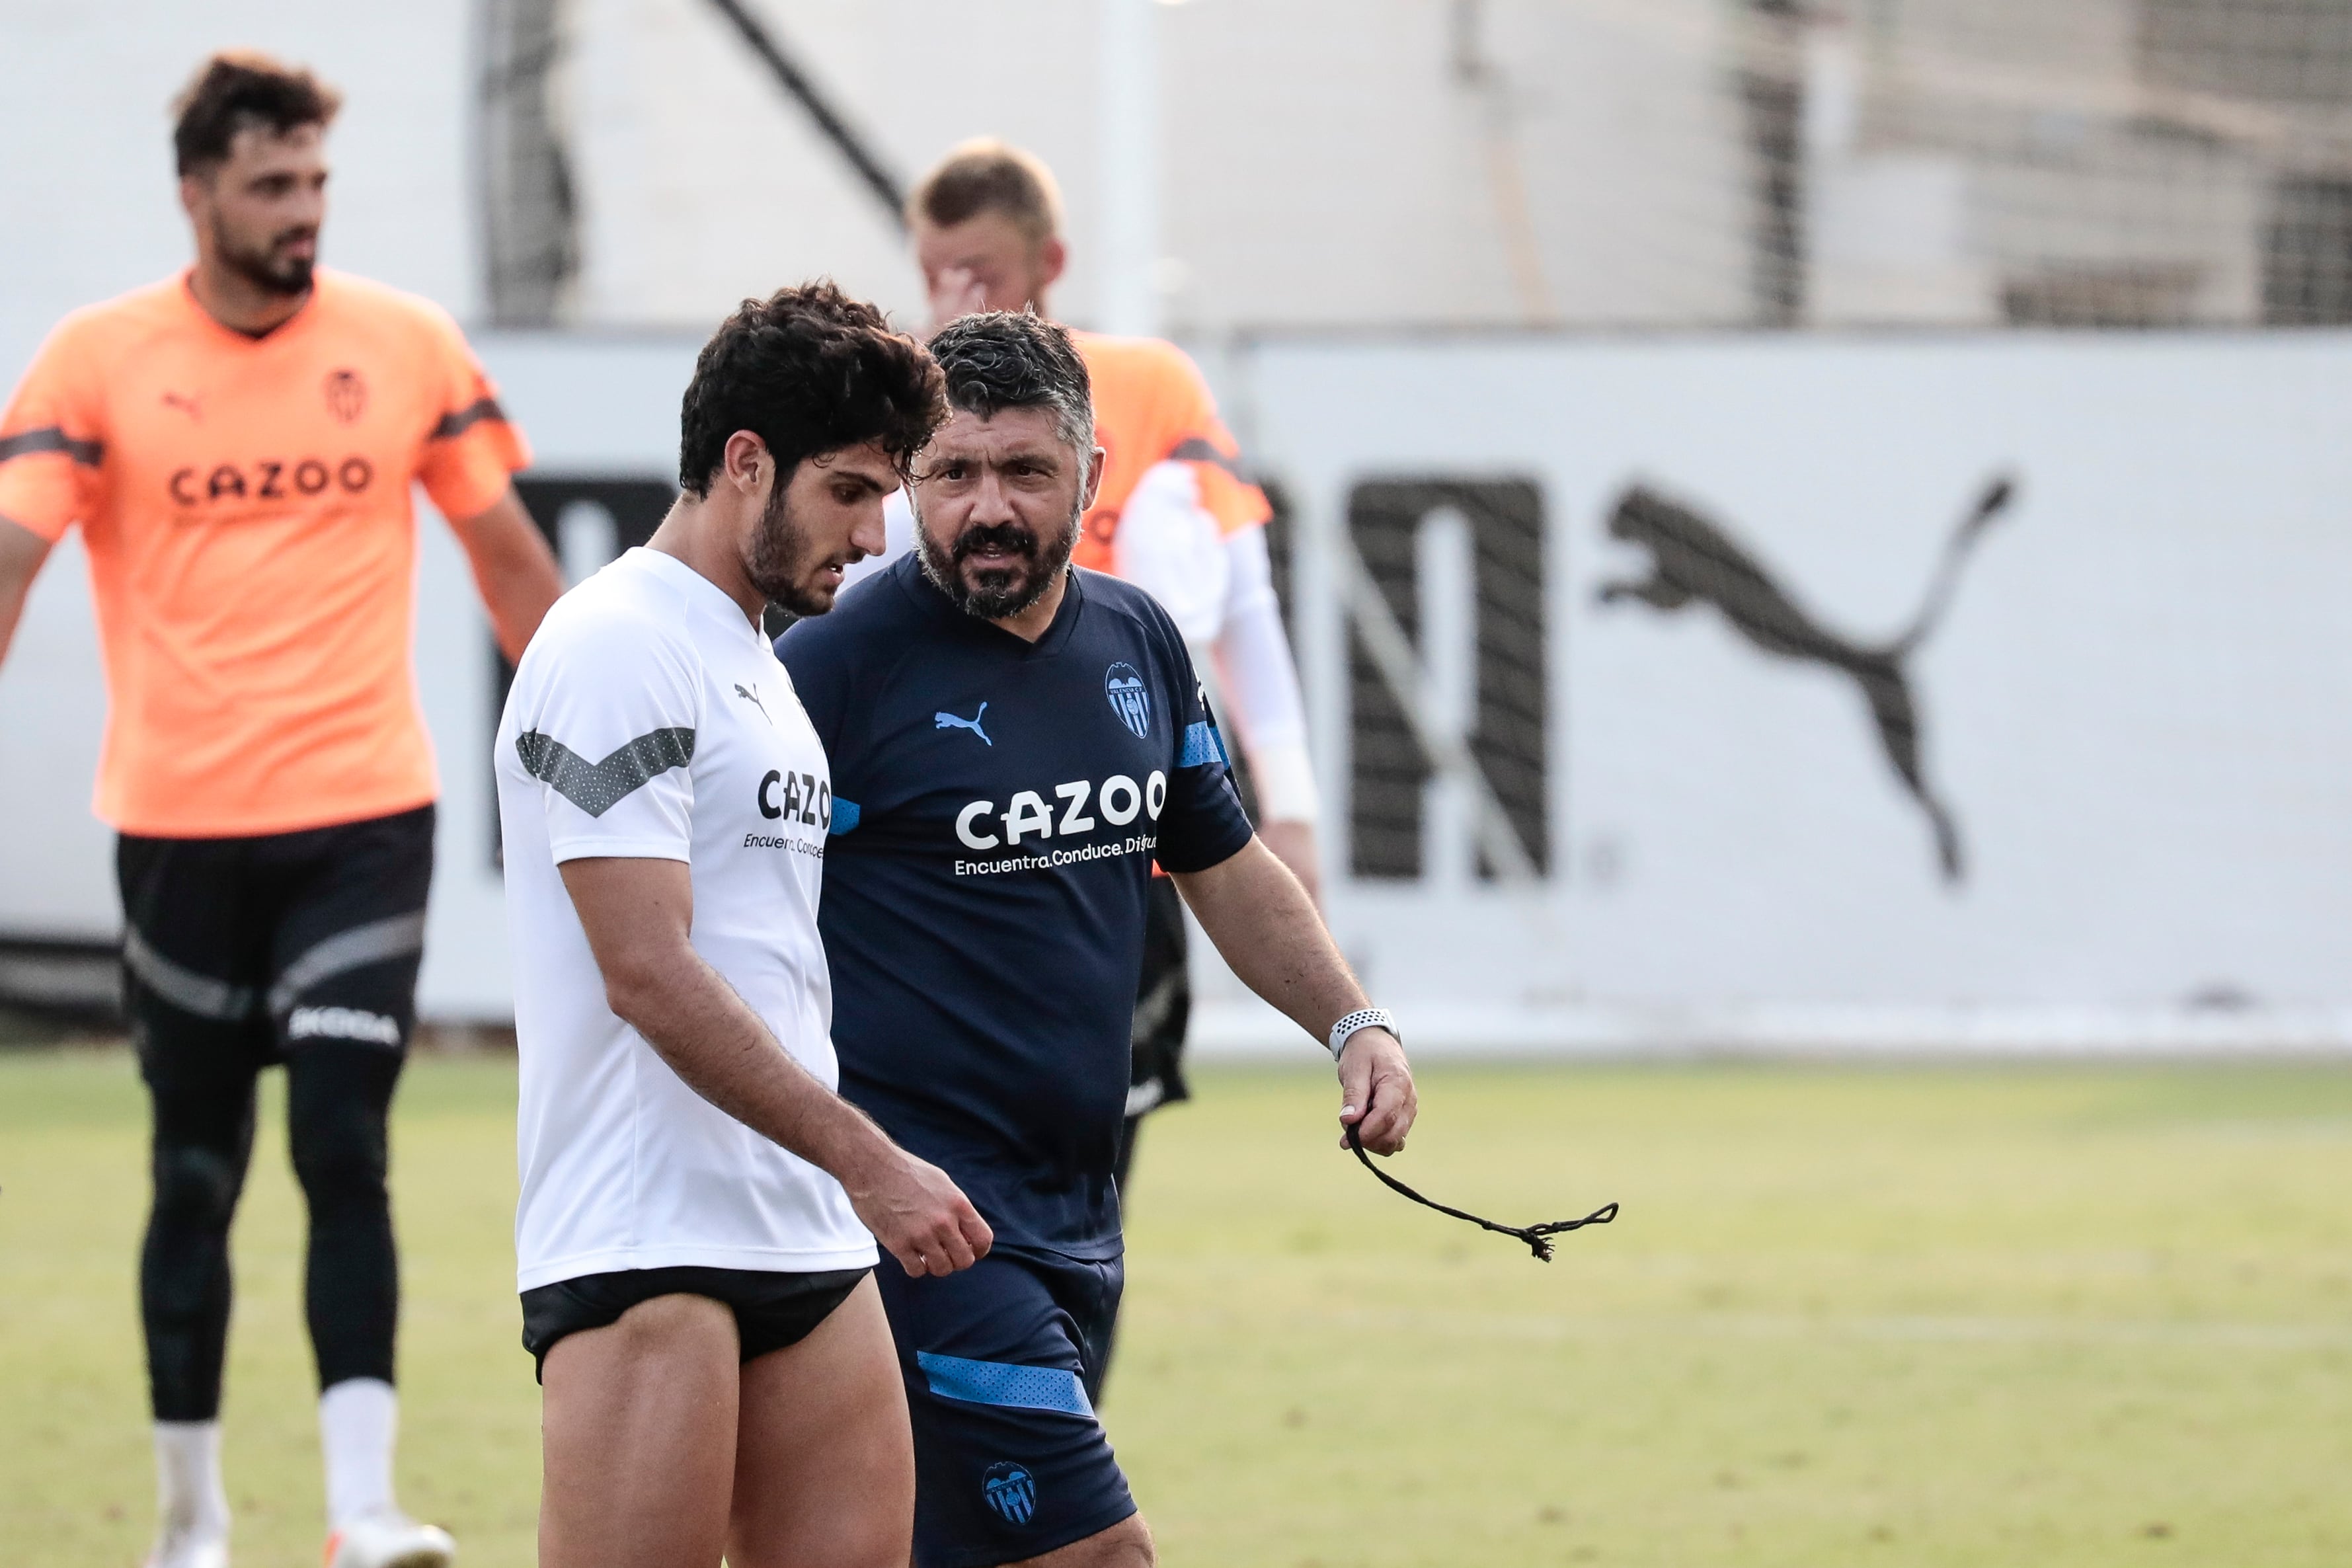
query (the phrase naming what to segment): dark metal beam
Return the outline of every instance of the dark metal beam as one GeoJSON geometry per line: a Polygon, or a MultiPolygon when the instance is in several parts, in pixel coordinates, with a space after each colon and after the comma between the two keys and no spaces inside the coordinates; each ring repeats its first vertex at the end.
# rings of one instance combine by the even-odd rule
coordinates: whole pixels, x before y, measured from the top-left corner
{"type": "Polygon", "coordinates": [[[788,97],[797,101],[847,162],[897,226],[903,229],[905,199],[903,185],[824,97],[806,72],[788,55],[767,28],[741,0],[710,0],[710,4],[730,22],[788,97]]]}

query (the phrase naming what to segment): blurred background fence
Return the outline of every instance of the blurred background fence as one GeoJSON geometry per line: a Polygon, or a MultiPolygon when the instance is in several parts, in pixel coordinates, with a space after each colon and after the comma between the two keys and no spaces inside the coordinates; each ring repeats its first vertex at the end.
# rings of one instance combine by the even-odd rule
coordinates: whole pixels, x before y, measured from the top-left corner
{"type": "Polygon", "coordinates": [[[309,58],[349,87],[336,253],[429,291],[471,318],[515,327],[700,327],[753,287],[821,270],[905,310],[920,304],[883,190],[903,184],[956,139],[987,129],[1039,150],[1065,181],[1078,241],[1062,312],[1091,325],[1131,315],[1196,342],[1297,328],[2317,325],[2352,313],[2352,13],[2330,0],[429,0],[390,16],[248,0],[192,5],[138,0],[114,8],[17,7],[4,24],[26,86],[0,112],[11,137],[5,345],[18,356],[64,304],[151,272],[180,250],[161,153],[162,102],[204,48],[244,38],[309,58]]]}
{"type": "MultiPolygon", "coordinates": [[[[770,6],[820,55],[850,55],[893,83],[858,116],[909,166],[929,153],[898,129],[984,97],[972,88],[997,74],[1056,76],[1071,89],[1016,110],[1075,175],[1083,208],[1109,222],[1123,148],[1101,125],[1137,96],[1156,110],[1164,155],[1150,185],[1166,242],[1145,258],[1154,311],[1191,334],[1307,325],[2313,325],[2352,313],[2352,14],[2331,0],[1365,0],[1349,5],[1164,5],[1147,49],[1120,51],[1116,14],[1150,6],[1000,5],[953,24],[925,5],[770,6]]],[[[486,140],[496,314],[511,322],[635,321],[690,308],[721,255],[665,267],[658,288],[628,268],[640,246],[691,243],[686,231],[621,243],[613,229],[691,192],[691,174],[644,168],[624,147],[652,126],[708,170],[728,120],[659,90],[662,73],[614,68],[659,39],[687,57],[711,47],[702,0],[620,8],[586,0],[489,0],[494,38],[486,140]]],[[[1082,266],[1078,285],[1101,314],[1117,282],[1082,266]]]]}

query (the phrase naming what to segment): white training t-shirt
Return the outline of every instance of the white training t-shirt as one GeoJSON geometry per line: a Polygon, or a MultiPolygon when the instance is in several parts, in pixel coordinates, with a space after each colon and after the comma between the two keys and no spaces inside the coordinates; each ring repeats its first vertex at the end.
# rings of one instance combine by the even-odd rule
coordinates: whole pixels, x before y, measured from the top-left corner
{"type": "Polygon", "coordinates": [[[519,1289],[605,1271],[684,1266],[811,1272],[870,1266],[878,1254],[836,1180],[702,1100],[606,1005],[603,980],[557,866],[567,859],[604,857],[675,859],[691,867],[694,946],[814,1078],[836,1086],[829,973],[816,923],[832,793],[824,752],[772,647],[729,595],[678,559],[637,547],[563,596],[547,616],[517,670],[495,744],[520,1063],[517,1244],[519,1289]]]}

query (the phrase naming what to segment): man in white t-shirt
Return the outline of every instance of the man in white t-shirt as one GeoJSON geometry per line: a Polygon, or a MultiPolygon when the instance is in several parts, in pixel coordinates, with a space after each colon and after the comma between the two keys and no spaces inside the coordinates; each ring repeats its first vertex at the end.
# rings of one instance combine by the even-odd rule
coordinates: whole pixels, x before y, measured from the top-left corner
{"type": "Polygon", "coordinates": [[[832,798],[825,754],[759,625],[771,599],[803,616],[829,610],[845,564],[881,546],[881,505],[944,412],[938,368],[872,308],[820,283],[744,304],[703,350],[683,403],[679,500],[654,536],[560,600],[520,663],[496,746],[521,1065],[517,1248],[525,1332],[545,1386],[540,1563],[572,1568],[729,1562],[738,1568],[904,1568],[909,1554],[914,1472],[904,1392],[871,1271],[877,1240],[909,1274],[948,1275],[988,1251],[990,1230],[943,1173],[905,1152],[837,1094],[829,973],[815,921],[832,798]]]}

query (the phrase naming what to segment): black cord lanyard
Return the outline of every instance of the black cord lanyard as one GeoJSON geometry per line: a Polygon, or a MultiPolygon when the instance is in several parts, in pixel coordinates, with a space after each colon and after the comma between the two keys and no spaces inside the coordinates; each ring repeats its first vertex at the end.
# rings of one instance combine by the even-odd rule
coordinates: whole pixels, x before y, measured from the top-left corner
{"type": "Polygon", "coordinates": [[[1431,1200],[1378,1168],[1363,1149],[1358,1126],[1350,1125],[1345,1130],[1349,1145],[1363,1166],[1386,1186],[1415,1203],[1494,1233],[1513,1237],[1528,1244],[1537,1260],[1549,1262],[1555,1252],[1549,1237],[1593,1225],[1611,1223],[1616,1216],[1620,1205],[1613,1201],[1581,1219],[1557,1221],[1523,1227],[1507,1226],[1431,1200]]]}

